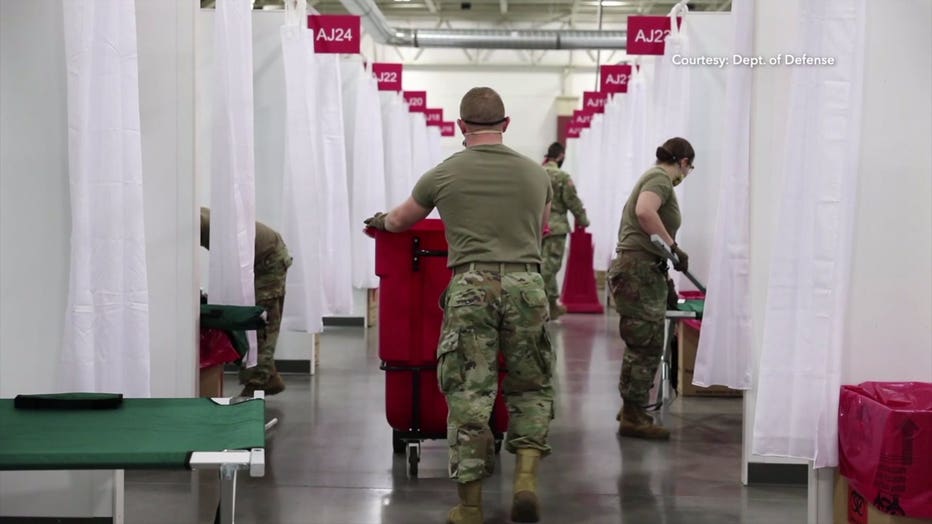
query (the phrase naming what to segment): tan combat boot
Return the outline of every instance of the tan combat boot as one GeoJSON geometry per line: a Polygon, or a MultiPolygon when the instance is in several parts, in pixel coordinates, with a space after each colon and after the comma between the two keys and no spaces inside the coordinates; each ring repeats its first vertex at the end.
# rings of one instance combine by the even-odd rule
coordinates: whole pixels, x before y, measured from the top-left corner
{"type": "MultiPolygon", "coordinates": [[[[644,424],[653,424],[653,418],[644,410],[636,410],[636,412],[631,414],[644,424]]],[[[624,408],[623,406],[619,410],[616,416],[616,421],[621,421],[623,416],[624,408]]]]}
{"type": "Polygon", "coordinates": [[[257,384],[250,382],[246,384],[239,396],[252,397],[256,390],[263,390],[266,396],[278,394],[285,389],[285,384],[279,373],[276,372],[271,375],[265,384],[257,384]]]}
{"type": "Polygon", "coordinates": [[[511,514],[511,520],[515,522],[538,522],[540,517],[539,502],[536,492],[537,478],[537,470],[541,455],[540,449],[517,449],[516,456],[516,463],[513,502],[511,514]]]}
{"type": "Polygon", "coordinates": [[[483,516],[481,506],[481,481],[474,481],[466,483],[458,483],[457,487],[460,500],[460,504],[451,509],[447,518],[447,524],[483,524],[483,516]]]}
{"type": "Polygon", "coordinates": [[[655,424],[652,418],[642,407],[636,405],[624,403],[620,416],[619,434],[623,436],[657,440],[668,440],[670,436],[669,430],[655,424]]]}

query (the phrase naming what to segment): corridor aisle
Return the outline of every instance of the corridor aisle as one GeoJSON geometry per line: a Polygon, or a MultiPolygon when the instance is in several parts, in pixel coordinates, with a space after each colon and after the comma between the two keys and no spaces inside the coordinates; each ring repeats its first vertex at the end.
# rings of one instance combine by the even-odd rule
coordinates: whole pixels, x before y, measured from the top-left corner
{"type": "MultiPolygon", "coordinates": [[[[741,442],[741,399],[690,398],[677,400],[664,421],[674,433],[669,443],[617,438],[615,415],[619,407],[617,380],[622,351],[615,315],[568,315],[552,325],[552,336],[557,351],[557,416],[551,428],[552,455],[541,464],[540,489],[544,524],[791,524],[805,522],[806,486],[741,486],[739,473],[741,442]]],[[[268,433],[267,477],[256,479],[241,476],[237,496],[237,524],[440,524],[457,497],[453,483],[446,478],[446,447],[444,441],[427,441],[423,446],[418,479],[406,478],[404,457],[392,455],[391,432],[384,415],[384,372],[378,368],[376,329],[348,328],[328,328],[322,339],[319,375],[286,375],[287,391],[268,400],[268,416],[278,416],[281,422],[268,433]]],[[[218,492],[213,475],[178,472],[126,472],[126,522],[136,524],[211,522],[218,492]]],[[[514,456],[503,453],[492,478],[484,484],[484,503],[486,524],[508,523],[514,456]]],[[[226,391],[236,391],[233,375],[227,375],[226,391]]]]}

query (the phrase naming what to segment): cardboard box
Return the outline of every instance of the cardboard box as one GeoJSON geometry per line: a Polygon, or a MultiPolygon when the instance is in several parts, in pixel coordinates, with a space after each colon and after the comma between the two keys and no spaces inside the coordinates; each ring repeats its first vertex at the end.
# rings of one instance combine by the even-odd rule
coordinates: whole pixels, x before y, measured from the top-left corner
{"type": "Polygon", "coordinates": [[[733,389],[723,386],[699,387],[692,384],[699,337],[699,330],[683,321],[678,321],[677,326],[678,350],[678,391],[680,395],[687,396],[742,397],[742,391],[733,389]]]}
{"type": "Polygon", "coordinates": [[[849,486],[848,479],[836,473],[834,500],[834,515],[833,520],[834,524],[931,524],[932,520],[926,519],[918,519],[901,516],[889,515],[882,512],[874,506],[859,493],[849,486]]]}
{"type": "Polygon", "coordinates": [[[595,271],[596,286],[599,291],[604,291],[606,287],[606,277],[607,271],[595,271]]]}
{"type": "Polygon", "coordinates": [[[378,288],[368,289],[367,298],[367,308],[366,327],[373,327],[377,325],[378,315],[378,288]]]}
{"type": "Polygon", "coordinates": [[[199,384],[199,388],[198,397],[223,397],[223,379],[224,365],[221,364],[200,369],[199,384]]]}

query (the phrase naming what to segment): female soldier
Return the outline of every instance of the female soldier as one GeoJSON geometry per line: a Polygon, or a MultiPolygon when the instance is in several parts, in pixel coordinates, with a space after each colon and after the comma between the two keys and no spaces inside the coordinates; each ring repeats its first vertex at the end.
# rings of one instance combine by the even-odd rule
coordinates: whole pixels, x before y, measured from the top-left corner
{"type": "Polygon", "coordinates": [[[610,286],[620,318],[619,325],[620,334],[626,345],[619,383],[623,406],[617,417],[620,422],[619,433],[624,436],[652,439],[669,439],[669,430],[657,425],[644,408],[663,352],[664,318],[669,296],[675,294],[672,281],[668,278],[666,261],[662,251],[651,243],[650,236],[657,233],[680,258],[674,269],[683,271],[688,269],[688,255],[675,243],[675,235],[681,224],[681,216],[674,189],[693,169],[694,149],[686,139],[676,137],[668,140],[656,150],[656,165],[643,174],[634,187],[623,209],[615,258],[608,272],[610,286]]]}

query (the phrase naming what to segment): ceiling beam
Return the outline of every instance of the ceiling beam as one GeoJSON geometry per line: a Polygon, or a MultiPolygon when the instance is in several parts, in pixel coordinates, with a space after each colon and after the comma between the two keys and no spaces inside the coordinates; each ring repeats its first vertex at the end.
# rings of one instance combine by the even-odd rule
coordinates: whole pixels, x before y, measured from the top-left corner
{"type": "Polygon", "coordinates": [[[508,10],[508,1],[506,0],[499,0],[501,14],[507,14],[508,10]]]}
{"type": "Polygon", "coordinates": [[[439,10],[435,0],[424,0],[425,5],[428,9],[429,13],[434,14],[438,13],[439,10]]]}

